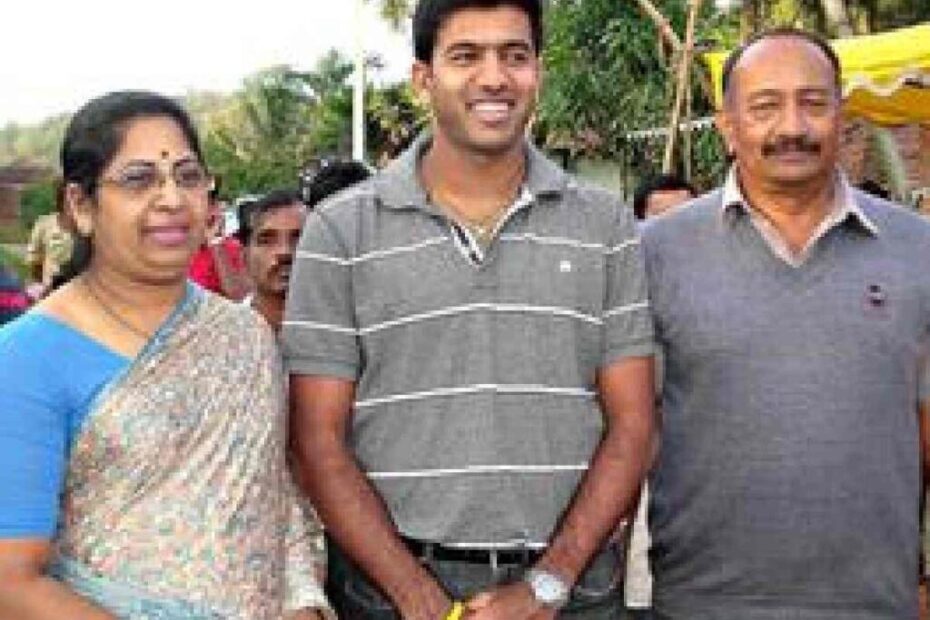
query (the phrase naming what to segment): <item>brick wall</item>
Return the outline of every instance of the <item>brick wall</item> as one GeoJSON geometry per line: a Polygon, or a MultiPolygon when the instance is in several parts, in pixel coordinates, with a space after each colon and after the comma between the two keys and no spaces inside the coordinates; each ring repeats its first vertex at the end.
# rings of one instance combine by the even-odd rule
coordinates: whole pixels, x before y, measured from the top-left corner
{"type": "MultiPolygon", "coordinates": [[[[844,125],[841,141],[840,161],[854,184],[868,178],[881,181],[881,173],[875,157],[875,149],[870,146],[871,138],[868,124],[858,119],[847,119],[844,125]]],[[[930,126],[909,125],[891,128],[891,132],[897,144],[906,169],[909,190],[930,187],[930,126]]]]}
{"type": "Polygon", "coordinates": [[[19,196],[21,191],[29,185],[38,181],[49,178],[53,174],[51,170],[37,166],[27,165],[0,167],[0,224],[9,223],[18,219],[20,210],[19,196]]]}
{"type": "Polygon", "coordinates": [[[13,187],[0,185],[0,225],[7,223],[12,223],[18,219],[19,211],[19,192],[13,187]]]}

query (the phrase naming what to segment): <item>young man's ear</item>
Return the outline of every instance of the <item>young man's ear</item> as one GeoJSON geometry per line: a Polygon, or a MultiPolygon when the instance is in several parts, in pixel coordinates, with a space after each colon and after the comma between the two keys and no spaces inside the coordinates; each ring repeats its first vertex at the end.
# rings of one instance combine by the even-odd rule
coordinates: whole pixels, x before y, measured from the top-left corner
{"type": "Polygon", "coordinates": [[[411,75],[411,82],[417,101],[422,104],[428,105],[430,101],[430,92],[432,85],[432,66],[417,59],[412,66],[411,75]]]}

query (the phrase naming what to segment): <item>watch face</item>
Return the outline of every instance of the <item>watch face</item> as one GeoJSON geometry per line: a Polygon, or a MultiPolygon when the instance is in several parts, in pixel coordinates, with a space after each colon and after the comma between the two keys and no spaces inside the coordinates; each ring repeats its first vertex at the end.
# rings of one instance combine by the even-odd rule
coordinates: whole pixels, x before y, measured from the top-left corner
{"type": "Polygon", "coordinates": [[[548,606],[560,606],[567,602],[568,596],[568,588],[557,576],[543,571],[531,571],[529,578],[529,582],[536,598],[541,603],[548,606]]]}

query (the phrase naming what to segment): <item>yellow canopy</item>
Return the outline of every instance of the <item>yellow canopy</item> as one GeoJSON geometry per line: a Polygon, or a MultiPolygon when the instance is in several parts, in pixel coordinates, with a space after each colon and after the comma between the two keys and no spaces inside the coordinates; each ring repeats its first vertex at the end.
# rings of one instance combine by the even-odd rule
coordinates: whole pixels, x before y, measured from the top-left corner
{"type": "MultiPolygon", "coordinates": [[[[831,42],[842,65],[845,108],[847,114],[862,117],[880,125],[896,125],[914,123],[930,123],[930,22],[879,34],[846,38],[831,42]]],[[[722,70],[728,51],[703,54],[711,72],[718,104],[721,99],[721,82],[722,70]]]]}

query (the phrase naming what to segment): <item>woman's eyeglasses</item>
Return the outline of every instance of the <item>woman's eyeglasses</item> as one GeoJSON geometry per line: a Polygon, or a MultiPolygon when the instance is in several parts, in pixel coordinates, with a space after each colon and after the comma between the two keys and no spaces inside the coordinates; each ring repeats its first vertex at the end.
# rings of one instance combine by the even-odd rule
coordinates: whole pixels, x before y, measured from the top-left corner
{"type": "Polygon", "coordinates": [[[130,164],[110,177],[101,178],[101,184],[110,185],[135,196],[143,196],[162,188],[167,182],[169,175],[177,188],[186,192],[205,191],[211,189],[213,182],[213,178],[197,160],[181,160],[171,166],[169,174],[166,174],[155,162],[135,162],[130,164]]]}

